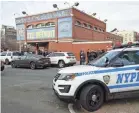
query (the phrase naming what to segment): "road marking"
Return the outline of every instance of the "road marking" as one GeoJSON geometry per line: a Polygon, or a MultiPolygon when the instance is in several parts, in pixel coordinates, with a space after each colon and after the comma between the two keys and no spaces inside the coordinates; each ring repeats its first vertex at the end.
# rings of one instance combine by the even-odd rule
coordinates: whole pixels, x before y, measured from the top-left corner
{"type": "Polygon", "coordinates": [[[72,113],[76,113],[73,108],[73,104],[69,103],[68,106],[69,112],[72,113]]]}

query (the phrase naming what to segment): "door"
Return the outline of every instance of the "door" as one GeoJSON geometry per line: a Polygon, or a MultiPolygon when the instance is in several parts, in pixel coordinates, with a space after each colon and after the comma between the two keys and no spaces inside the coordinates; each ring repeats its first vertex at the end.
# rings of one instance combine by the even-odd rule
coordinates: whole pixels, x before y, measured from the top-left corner
{"type": "Polygon", "coordinates": [[[56,57],[56,53],[51,53],[51,54],[47,56],[50,58],[51,64],[57,64],[56,57]]]}
{"type": "Polygon", "coordinates": [[[13,60],[19,59],[21,55],[21,53],[19,52],[13,52],[12,56],[13,58],[13,60]]]}
{"type": "Polygon", "coordinates": [[[25,61],[27,56],[25,55],[22,56],[17,59],[17,65],[21,66],[22,67],[26,66],[25,65],[25,61]]]}
{"type": "Polygon", "coordinates": [[[28,55],[30,54],[26,55],[27,56],[23,59],[25,60],[22,60],[22,63],[24,67],[30,67],[30,62],[33,58],[32,55],[28,55]]]}
{"type": "Polygon", "coordinates": [[[139,50],[133,50],[135,51],[131,50],[133,51],[125,51],[121,53],[121,54],[117,56],[117,58],[111,62],[112,69],[111,71],[111,75],[115,77],[110,81],[116,85],[109,84],[109,86],[108,86],[110,90],[110,92],[119,92],[128,91],[139,90],[139,50]]]}

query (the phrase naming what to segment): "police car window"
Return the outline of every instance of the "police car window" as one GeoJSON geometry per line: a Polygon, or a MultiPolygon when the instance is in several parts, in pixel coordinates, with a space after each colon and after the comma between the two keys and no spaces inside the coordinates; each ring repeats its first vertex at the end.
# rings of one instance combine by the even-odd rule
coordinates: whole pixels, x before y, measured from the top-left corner
{"type": "Polygon", "coordinates": [[[98,67],[104,67],[106,64],[106,58],[110,61],[120,53],[120,51],[110,51],[106,53],[100,57],[93,61],[88,64],[91,65],[98,67]]]}
{"type": "Polygon", "coordinates": [[[123,66],[130,65],[134,65],[139,64],[139,51],[127,51],[125,52],[119,56],[118,56],[114,62],[114,63],[119,62],[121,62],[125,65],[123,66]]]}

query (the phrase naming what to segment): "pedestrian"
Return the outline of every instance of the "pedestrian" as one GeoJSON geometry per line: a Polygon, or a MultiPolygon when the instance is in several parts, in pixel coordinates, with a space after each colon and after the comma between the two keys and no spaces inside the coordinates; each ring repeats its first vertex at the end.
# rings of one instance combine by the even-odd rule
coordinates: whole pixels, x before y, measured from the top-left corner
{"type": "Polygon", "coordinates": [[[43,51],[42,54],[44,57],[46,56],[45,51],[43,51]]]}
{"type": "Polygon", "coordinates": [[[45,56],[47,56],[49,54],[47,49],[45,52],[45,56]]]}
{"type": "Polygon", "coordinates": [[[89,49],[88,48],[87,54],[88,64],[90,61],[91,54],[89,49]]]}
{"type": "Polygon", "coordinates": [[[83,50],[81,50],[80,53],[80,65],[84,65],[85,64],[85,60],[86,60],[85,54],[83,50]]]}

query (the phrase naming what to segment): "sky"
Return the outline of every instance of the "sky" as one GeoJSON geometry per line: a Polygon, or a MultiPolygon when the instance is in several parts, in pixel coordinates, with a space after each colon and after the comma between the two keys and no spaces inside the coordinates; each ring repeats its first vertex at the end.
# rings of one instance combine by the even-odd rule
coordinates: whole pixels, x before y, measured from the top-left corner
{"type": "MultiPolygon", "coordinates": [[[[95,13],[97,13],[96,18],[98,18],[101,20],[107,19],[107,31],[110,31],[116,28],[119,30],[131,30],[138,31],[139,33],[139,12],[138,14],[139,8],[139,1],[97,1],[89,1],[85,0],[87,1],[80,1],[79,4],[78,9],[90,14],[95,13]]],[[[53,8],[53,4],[57,4],[60,10],[61,9],[70,7],[67,5],[69,4],[64,5],[64,1],[55,1],[57,2],[51,1],[8,1],[1,1],[1,10],[0,8],[1,14],[1,19],[0,24],[9,25],[11,25],[15,26],[15,18],[18,17],[23,16],[21,11],[25,11],[30,15],[38,13],[42,13],[57,10],[53,8]]],[[[73,3],[74,2],[70,2],[71,6],[73,3]]]]}

